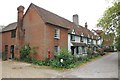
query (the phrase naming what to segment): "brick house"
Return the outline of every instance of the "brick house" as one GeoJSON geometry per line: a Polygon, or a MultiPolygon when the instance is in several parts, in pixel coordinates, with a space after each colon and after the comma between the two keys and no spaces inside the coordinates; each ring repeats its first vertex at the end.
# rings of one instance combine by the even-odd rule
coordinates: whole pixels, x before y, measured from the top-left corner
{"type": "Polygon", "coordinates": [[[28,44],[32,47],[37,47],[37,50],[36,50],[38,54],[32,55],[34,57],[38,59],[39,60],[45,60],[48,56],[48,52],[50,52],[52,56],[53,57],[56,53],[60,51],[60,49],[65,48],[72,52],[72,54],[85,53],[88,45],[90,46],[94,44],[94,48],[95,47],[97,39],[97,37],[88,29],[87,28],[87,24],[86,22],[85,27],[83,27],[79,25],[78,16],[76,15],[73,16],[73,22],[72,22],[57,15],[44,9],[37,6],[32,3],[31,3],[26,12],[24,14],[24,7],[22,6],[20,6],[17,8],[18,12],[18,18],[17,22],[12,23],[5,27],[2,31],[2,51],[6,52],[7,58],[12,58],[17,57],[15,58],[20,58],[20,49],[23,45],[28,44]]]}

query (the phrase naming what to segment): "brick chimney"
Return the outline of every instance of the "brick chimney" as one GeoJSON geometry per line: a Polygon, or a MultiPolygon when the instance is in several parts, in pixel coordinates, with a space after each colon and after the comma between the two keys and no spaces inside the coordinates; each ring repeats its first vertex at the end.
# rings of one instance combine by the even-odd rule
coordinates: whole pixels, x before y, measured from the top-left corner
{"type": "Polygon", "coordinates": [[[19,6],[17,9],[18,12],[17,17],[17,39],[19,47],[20,47],[23,42],[23,38],[24,34],[23,30],[22,26],[23,28],[23,21],[24,11],[24,7],[23,6],[19,6]]]}
{"type": "Polygon", "coordinates": [[[20,6],[17,8],[18,12],[18,18],[17,16],[18,20],[17,18],[18,24],[17,25],[18,27],[22,27],[23,21],[24,9],[24,7],[22,6],[20,6]]]}
{"type": "Polygon", "coordinates": [[[73,22],[77,25],[79,25],[79,18],[77,14],[76,14],[74,15],[73,16],[73,22]]]}
{"type": "Polygon", "coordinates": [[[85,24],[85,28],[87,29],[88,25],[87,26],[87,21],[85,24]]]}

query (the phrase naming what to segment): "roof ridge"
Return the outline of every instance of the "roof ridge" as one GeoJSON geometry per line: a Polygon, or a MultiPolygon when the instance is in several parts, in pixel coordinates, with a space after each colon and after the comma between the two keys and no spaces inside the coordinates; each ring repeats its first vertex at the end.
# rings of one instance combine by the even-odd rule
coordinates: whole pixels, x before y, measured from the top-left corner
{"type": "Polygon", "coordinates": [[[16,24],[18,22],[13,22],[9,24],[3,28],[3,29],[9,26],[9,25],[16,24]]]}
{"type": "Polygon", "coordinates": [[[63,17],[59,16],[59,15],[47,10],[48,9],[45,9],[36,5],[32,3],[31,4],[38,8],[42,9],[53,14],[54,15],[55,15],[61,18],[70,22],[71,23],[75,24],[75,23],[63,17]]]}

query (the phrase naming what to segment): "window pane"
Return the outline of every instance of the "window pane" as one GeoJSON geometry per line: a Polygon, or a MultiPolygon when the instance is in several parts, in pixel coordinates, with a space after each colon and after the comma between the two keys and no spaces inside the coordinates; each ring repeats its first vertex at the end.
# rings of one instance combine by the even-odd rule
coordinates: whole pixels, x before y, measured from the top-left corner
{"type": "Polygon", "coordinates": [[[54,37],[56,38],[60,38],[60,30],[59,29],[55,29],[54,37]]]}

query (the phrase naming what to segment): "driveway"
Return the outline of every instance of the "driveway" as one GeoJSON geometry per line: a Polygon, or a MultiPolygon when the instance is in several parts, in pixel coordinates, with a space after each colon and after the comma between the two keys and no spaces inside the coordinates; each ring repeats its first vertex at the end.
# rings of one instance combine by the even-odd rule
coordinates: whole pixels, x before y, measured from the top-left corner
{"type": "Polygon", "coordinates": [[[3,61],[2,64],[2,77],[5,78],[118,78],[118,53],[111,53],[107,55],[106,55],[101,58],[94,61],[90,62],[85,65],[84,66],[73,69],[72,69],[65,71],[61,71],[49,68],[50,67],[40,66],[32,65],[27,63],[12,61],[3,61]]]}

